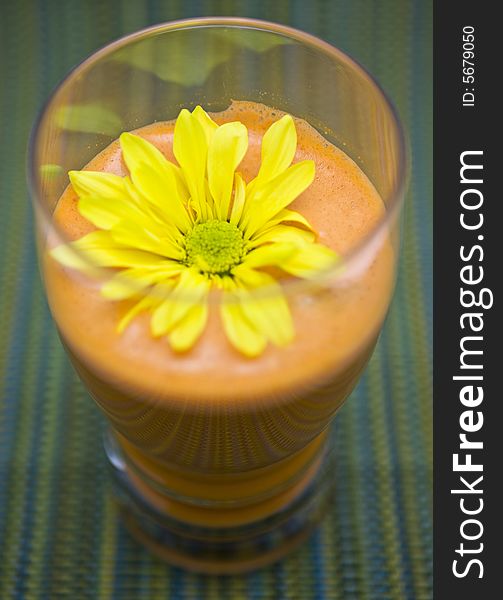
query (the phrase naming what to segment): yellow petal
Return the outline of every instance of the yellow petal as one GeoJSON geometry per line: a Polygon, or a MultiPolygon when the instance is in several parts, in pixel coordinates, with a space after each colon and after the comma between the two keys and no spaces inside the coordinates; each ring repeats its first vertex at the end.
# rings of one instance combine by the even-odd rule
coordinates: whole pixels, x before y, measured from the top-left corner
{"type": "Polygon", "coordinates": [[[252,201],[255,197],[255,193],[265,184],[288,168],[294,157],[297,144],[297,136],[294,121],[290,115],[284,115],[281,119],[273,123],[268,129],[264,135],[262,140],[261,155],[261,166],[257,177],[250,182],[248,186],[248,196],[252,201]]]}
{"type": "Polygon", "coordinates": [[[168,161],[160,151],[152,144],[139,136],[124,132],[120,137],[121,146],[125,162],[131,174],[132,181],[141,194],[162,211],[168,222],[172,222],[182,231],[187,231],[191,224],[190,218],[184,204],[187,198],[185,187],[178,167],[168,161]]]}
{"type": "Polygon", "coordinates": [[[191,308],[203,300],[208,293],[211,283],[209,279],[200,274],[194,269],[185,268],[182,273],[172,293],[158,307],[153,313],[151,323],[151,331],[154,336],[160,336],[169,332],[188,312],[191,308]]]}
{"type": "Polygon", "coordinates": [[[227,337],[233,346],[240,352],[249,357],[254,357],[260,355],[266,347],[267,341],[265,336],[250,322],[237,301],[232,301],[229,296],[229,300],[223,300],[220,309],[222,323],[227,337]]]}
{"type": "Polygon", "coordinates": [[[130,201],[135,207],[137,209],[142,210],[149,217],[156,219],[158,219],[158,214],[153,210],[154,206],[148,202],[145,201],[145,199],[139,191],[134,185],[130,177],[126,176],[124,179],[124,184],[128,194],[130,201]]]}
{"type": "Polygon", "coordinates": [[[123,178],[119,176],[110,173],[90,171],[70,171],[69,176],[72,186],[79,197],[86,196],[93,196],[108,200],[122,199],[126,195],[126,191],[123,178]]]}
{"type": "Polygon", "coordinates": [[[108,231],[94,231],[67,245],[61,245],[54,248],[50,251],[51,256],[66,266],[81,270],[85,270],[90,267],[130,267],[154,264],[165,259],[150,253],[126,247],[115,242],[108,231]]]}
{"type": "Polygon", "coordinates": [[[242,298],[241,305],[243,312],[249,321],[253,323],[258,330],[274,344],[278,346],[285,346],[291,343],[294,338],[294,328],[289,308],[285,298],[281,296],[278,296],[273,298],[263,299],[242,298]]]}
{"type": "Polygon", "coordinates": [[[205,190],[206,204],[205,208],[206,210],[207,220],[211,220],[216,218],[216,206],[210,191],[208,180],[206,177],[204,181],[205,186],[205,190]]]}
{"type": "Polygon", "coordinates": [[[192,115],[186,108],[180,112],[175,124],[173,146],[174,154],[181,168],[186,181],[190,196],[198,214],[201,219],[207,219],[205,185],[206,163],[208,147],[205,131],[197,118],[192,115]]]}
{"type": "Polygon", "coordinates": [[[244,288],[240,295],[241,301],[241,307],[248,320],[265,336],[275,345],[284,346],[290,343],[294,337],[294,327],[289,307],[281,287],[271,275],[242,267],[236,280],[244,288]],[[262,287],[267,287],[262,294],[254,294],[254,290],[260,291],[262,287]]]}
{"type": "Polygon", "coordinates": [[[243,264],[249,268],[255,268],[267,266],[282,266],[283,262],[292,257],[297,252],[296,245],[289,243],[275,243],[262,246],[252,250],[244,257],[243,264]]]}
{"type": "Polygon", "coordinates": [[[76,270],[83,273],[92,274],[94,270],[92,264],[87,256],[79,253],[73,244],[62,244],[52,248],[49,252],[50,256],[62,265],[76,270]]]}
{"type": "Polygon", "coordinates": [[[168,338],[173,349],[177,352],[184,352],[190,349],[200,337],[206,325],[208,314],[207,301],[201,302],[191,308],[186,315],[173,329],[168,338]]]}
{"type": "Polygon", "coordinates": [[[297,143],[297,136],[295,126],[293,119],[290,115],[284,115],[282,118],[272,124],[265,133],[262,140],[261,157],[261,166],[257,177],[264,182],[269,181],[284,171],[290,166],[295,154],[297,143]]]}
{"type": "Polygon", "coordinates": [[[217,128],[212,136],[208,151],[207,163],[209,188],[215,203],[217,218],[227,220],[234,179],[234,172],[246,153],[248,142],[248,133],[246,128],[241,122],[229,122],[217,128]]]}
{"type": "Polygon", "coordinates": [[[313,181],[315,173],[314,161],[306,160],[293,165],[273,179],[258,191],[254,200],[246,203],[246,218],[243,223],[248,238],[297,198],[313,181]]]}
{"type": "Polygon", "coordinates": [[[128,203],[132,208],[129,212],[124,214],[121,218],[128,219],[141,225],[148,223],[154,222],[162,226],[163,230],[168,230],[170,235],[175,240],[181,240],[182,238],[179,230],[173,222],[167,217],[166,210],[157,206],[146,199],[135,186],[129,176],[125,177],[124,180],[129,199],[128,203]],[[137,211],[133,217],[132,210],[137,211]]]}
{"type": "Polygon", "coordinates": [[[134,318],[139,314],[144,311],[149,310],[157,304],[157,299],[153,296],[148,295],[143,298],[130,309],[126,313],[121,319],[117,325],[117,329],[118,333],[122,333],[132,320],[134,318]]]}
{"type": "MultiPolygon", "coordinates": [[[[122,178],[106,173],[82,172],[72,172],[71,178],[80,196],[78,207],[80,213],[97,227],[104,229],[110,229],[123,218],[133,222],[144,223],[146,218],[161,223],[166,227],[166,218],[150,204],[143,199],[129,177],[122,178]],[[107,176],[103,179],[101,175],[107,176]]],[[[168,224],[167,226],[174,230],[174,225],[168,224]]]]}
{"type": "Polygon", "coordinates": [[[236,291],[236,284],[233,277],[227,275],[223,275],[214,279],[213,282],[216,287],[224,291],[236,291]]]}
{"type": "Polygon", "coordinates": [[[183,266],[175,262],[166,261],[154,267],[140,267],[128,269],[120,272],[115,275],[101,287],[101,294],[106,298],[112,300],[121,300],[132,297],[151,285],[170,278],[180,274],[183,266]]]}
{"type": "Polygon", "coordinates": [[[201,106],[197,105],[192,112],[193,117],[195,117],[201,125],[204,131],[206,138],[208,146],[209,146],[213,134],[218,127],[218,126],[204,110],[201,106]]]}
{"type": "Polygon", "coordinates": [[[259,235],[269,228],[277,225],[286,223],[289,224],[301,225],[311,231],[314,231],[312,227],[305,217],[301,214],[299,212],[288,209],[284,209],[279,212],[265,224],[265,226],[256,231],[250,238],[255,240],[255,236],[259,235]]]}
{"type": "Polygon", "coordinates": [[[263,272],[254,269],[245,264],[241,264],[233,269],[233,275],[232,286],[229,288],[234,291],[239,291],[244,288],[255,288],[270,284],[270,280],[274,281],[274,279],[268,280],[271,276],[263,272]]]}
{"type": "Polygon", "coordinates": [[[172,170],[168,168],[162,171],[158,169],[153,168],[149,165],[140,165],[136,170],[133,180],[136,187],[143,195],[146,198],[159,209],[164,218],[167,223],[172,223],[181,231],[185,233],[191,226],[192,224],[189,214],[182,200],[178,195],[176,183],[172,170]]]}
{"type": "Polygon", "coordinates": [[[91,196],[82,196],[78,202],[78,209],[81,215],[97,227],[103,229],[109,230],[122,219],[127,219],[134,222],[146,216],[144,212],[130,199],[129,195],[126,195],[122,198],[112,198],[104,199],[103,197],[91,196]]]}
{"type": "Polygon", "coordinates": [[[176,181],[179,195],[185,198],[187,197],[187,190],[180,169],[166,158],[159,149],[143,137],[127,132],[123,132],[120,137],[120,142],[123,158],[130,173],[133,174],[138,167],[145,164],[162,171],[167,168],[171,171],[176,181]]]}
{"type": "Polygon", "coordinates": [[[282,269],[291,274],[301,278],[310,278],[315,277],[324,271],[335,266],[338,260],[338,255],[331,249],[321,244],[305,244],[293,255],[285,260],[281,265],[282,269]]]}
{"type": "Polygon", "coordinates": [[[167,217],[165,209],[160,209],[145,199],[131,181],[129,177],[124,178],[129,200],[117,206],[116,211],[120,218],[119,222],[111,227],[118,233],[125,223],[133,228],[149,230],[161,239],[167,238],[173,243],[181,246],[183,241],[183,235],[174,223],[167,217]]]}
{"type": "Polygon", "coordinates": [[[89,197],[80,198],[78,204],[79,213],[96,227],[107,230],[120,221],[120,218],[114,209],[116,202],[105,204],[102,198],[89,197]]]}
{"type": "Polygon", "coordinates": [[[142,224],[128,220],[123,220],[114,226],[110,231],[110,235],[113,241],[120,245],[151,253],[164,258],[169,258],[177,260],[182,260],[185,256],[185,252],[180,245],[175,242],[172,236],[169,235],[169,229],[164,230],[154,222],[147,222],[142,224]]]}
{"type": "Polygon", "coordinates": [[[237,226],[238,225],[242,215],[245,203],[246,195],[246,186],[244,181],[242,177],[239,173],[236,173],[234,179],[234,195],[233,202],[230,219],[230,223],[237,226]]]}
{"type": "Polygon", "coordinates": [[[313,242],[315,238],[315,234],[311,231],[286,225],[276,225],[276,226],[268,228],[259,235],[255,235],[252,240],[250,240],[252,248],[265,243],[278,242],[289,242],[300,245],[313,242]]]}

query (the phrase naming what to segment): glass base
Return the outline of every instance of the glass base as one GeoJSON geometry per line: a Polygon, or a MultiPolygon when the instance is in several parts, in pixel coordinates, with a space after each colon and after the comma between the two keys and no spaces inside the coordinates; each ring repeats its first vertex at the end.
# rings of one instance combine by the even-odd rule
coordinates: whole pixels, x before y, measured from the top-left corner
{"type": "Polygon", "coordinates": [[[333,492],[335,459],[334,454],[334,432],[333,426],[317,457],[295,485],[285,496],[285,501],[281,502],[281,494],[277,497],[279,508],[264,518],[254,520],[241,525],[217,526],[197,525],[175,518],[166,511],[161,511],[135,486],[135,476],[128,467],[126,456],[110,431],[105,438],[105,449],[114,477],[115,497],[127,528],[134,537],[155,554],[171,564],[194,571],[212,574],[232,574],[253,570],[277,561],[304,541],[324,514],[333,492]]]}

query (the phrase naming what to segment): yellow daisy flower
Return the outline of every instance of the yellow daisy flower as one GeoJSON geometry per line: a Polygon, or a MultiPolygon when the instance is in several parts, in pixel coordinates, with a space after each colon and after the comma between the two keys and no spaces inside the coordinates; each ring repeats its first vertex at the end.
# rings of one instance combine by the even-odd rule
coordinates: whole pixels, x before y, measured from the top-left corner
{"type": "Polygon", "coordinates": [[[207,321],[210,290],[215,289],[223,296],[219,304],[222,324],[228,339],[237,350],[250,357],[260,355],[269,342],[279,346],[287,345],[295,338],[292,318],[281,284],[271,273],[271,268],[299,278],[309,278],[332,265],[338,256],[330,249],[315,242],[316,235],[303,215],[286,207],[313,182],[315,171],[314,161],[306,160],[291,165],[298,144],[292,116],[286,115],[271,125],[262,138],[260,171],[247,185],[237,170],[248,148],[247,128],[241,122],[231,122],[218,126],[201,107],[197,106],[192,113],[183,108],[175,124],[173,149],[178,165],[172,163],[153,145],[141,137],[130,133],[120,135],[121,152],[130,175],[125,177],[103,172],[70,171],[70,181],[79,198],[78,211],[98,229],[71,243],[53,248],[50,254],[63,265],[81,270],[89,269],[89,263],[117,270],[101,287],[102,296],[111,300],[138,300],[117,325],[122,332],[135,316],[144,311],[151,312],[151,332],[153,336],[167,336],[174,351],[185,352],[194,345],[204,330],[207,321]],[[253,293],[267,286],[267,294],[253,293]]]}

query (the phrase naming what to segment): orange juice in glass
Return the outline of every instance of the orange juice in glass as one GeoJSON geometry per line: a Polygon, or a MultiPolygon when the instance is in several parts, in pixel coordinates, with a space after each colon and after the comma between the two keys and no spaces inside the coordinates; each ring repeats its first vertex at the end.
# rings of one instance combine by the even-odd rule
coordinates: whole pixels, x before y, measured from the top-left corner
{"type": "Polygon", "coordinates": [[[111,425],[104,445],[118,483],[118,498],[129,528],[141,541],[173,563],[210,572],[233,572],[253,568],[274,560],[303,539],[320,514],[332,480],[329,424],[335,413],[353,389],[374,347],[393,292],[404,181],[403,135],[393,109],[373,79],[346,55],[312,36],[282,26],[251,20],[214,18],[171,23],[136,33],[104,48],[76,68],[56,90],[37,123],[32,140],[30,166],[42,269],[51,311],[72,364],[111,425]]]}

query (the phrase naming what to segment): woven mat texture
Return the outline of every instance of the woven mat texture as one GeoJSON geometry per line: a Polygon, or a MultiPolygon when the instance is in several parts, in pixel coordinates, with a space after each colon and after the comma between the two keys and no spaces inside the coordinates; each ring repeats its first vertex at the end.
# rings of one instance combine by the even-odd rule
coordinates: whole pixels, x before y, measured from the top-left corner
{"type": "Polygon", "coordinates": [[[261,2],[257,0],[102,0],[19,0],[0,4],[0,599],[214,599],[218,600],[431,599],[432,544],[431,513],[431,382],[432,60],[431,3],[427,0],[302,0],[261,2]],[[131,539],[120,523],[110,496],[110,483],[101,446],[103,419],[70,367],[51,320],[38,273],[33,232],[33,219],[25,179],[25,154],[30,128],[46,96],[72,66],[107,42],[145,26],[174,19],[205,15],[232,15],[254,17],[285,23],[317,35],[351,54],[372,72],[395,101],[409,135],[411,151],[411,178],[404,221],[404,241],[396,296],[376,351],[363,379],[339,416],[337,493],[327,518],[302,548],[275,566],[241,577],[214,577],[190,574],[159,562],[131,539]]]}

